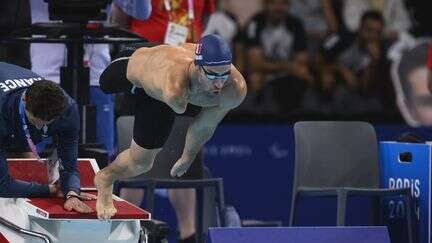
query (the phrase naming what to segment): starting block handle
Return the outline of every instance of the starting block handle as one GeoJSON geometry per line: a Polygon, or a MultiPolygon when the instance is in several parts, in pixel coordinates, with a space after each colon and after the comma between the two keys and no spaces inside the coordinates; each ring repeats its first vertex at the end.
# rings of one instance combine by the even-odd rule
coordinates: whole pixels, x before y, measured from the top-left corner
{"type": "Polygon", "coordinates": [[[37,232],[24,229],[5,219],[2,217],[0,217],[0,224],[1,224],[14,231],[18,233],[19,233],[39,238],[43,240],[47,243],[51,243],[51,240],[47,235],[37,232]]]}

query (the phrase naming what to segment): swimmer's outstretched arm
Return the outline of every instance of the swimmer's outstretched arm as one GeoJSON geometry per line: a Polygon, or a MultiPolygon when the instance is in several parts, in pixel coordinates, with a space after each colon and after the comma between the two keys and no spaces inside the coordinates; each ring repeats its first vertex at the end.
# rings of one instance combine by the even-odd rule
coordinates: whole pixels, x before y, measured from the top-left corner
{"type": "Polygon", "coordinates": [[[233,81],[233,86],[224,91],[224,93],[221,97],[221,103],[219,106],[202,108],[204,109],[197,115],[187,131],[185,145],[182,156],[175,164],[171,170],[171,176],[176,177],[183,175],[188,169],[196,156],[203,146],[212,136],[217,126],[220,122],[230,110],[240,105],[246,96],[247,88],[244,80],[240,73],[236,70],[232,70],[234,80],[233,81]]]}
{"type": "Polygon", "coordinates": [[[199,113],[190,126],[187,132],[186,138],[185,145],[182,156],[175,164],[171,170],[171,176],[175,177],[179,177],[183,175],[187,170],[204,144],[211,138],[216,128],[219,123],[225,116],[230,109],[225,108],[219,107],[202,108],[204,109],[199,113]]]}

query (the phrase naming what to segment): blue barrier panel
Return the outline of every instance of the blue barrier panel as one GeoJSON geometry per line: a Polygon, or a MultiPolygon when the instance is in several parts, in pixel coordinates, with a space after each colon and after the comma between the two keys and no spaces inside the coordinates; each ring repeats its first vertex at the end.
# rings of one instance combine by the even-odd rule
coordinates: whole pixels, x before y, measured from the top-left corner
{"type": "MultiPolygon", "coordinates": [[[[431,204],[430,194],[431,186],[431,167],[430,158],[431,154],[430,145],[424,144],[394,143],[396,142],[380,142],[381,170],[381,182],[383,187],[392,188],[410,188],[412,196],[416,199],[415,211],[418,222],[418,233],[419,243],[431,243],[430,225],[431,221],[431,212],[430,208],[431,204]]],[[[406,212],[403,201],[399,198],[394,198],[384,201],[385,207],[384,215],[386,220],[390,223],[392,235],[398,233],[398,228],[400,229],[406,212]]]]}
{"type": "MultiPolygon", "coordinates": [[[[285,226],[288,222],[294,167],[294,137],[293,130],[291,125],[258,124],[250,125],[221,124],[216,130],[214,135],[204,148],[205,165],[209,167],[213,175],[224,179],[226,202],[236,207],[242,218],[249,219],[272,220],[282,220],[285,226]]],[[[301,198],[297,225],[306,226],[331,226],[335,224],[335,215],[336,203],[334,198],[301,198]]],[[[381,125],[375,127],[377,135],[379,141],[394,140],[401,134],[405,132],[414,132],[424,138],[432,137],[432,129],[413,128],[403,125],[381,125]]],[[[347,225],[368,225],[368,211],[363,208],[363,199],[351,198],[347,210],[347,225]]]]}
{"type": "MultiPolygon", "coordinates": [[[[294,136],[292,126],[288,125],[231,125],[223,124],[218,127],[214,135],[204,148],[205,162],[215,177],[220,177],[224,179],[226,201],[237,208],[242,218],[266,220],[282,220],[284,224],[288,223],[291,200],[294,165],[294,136]],[[266,206],[271,202],[271,207],[266,206]]],[[[332,226],[336,223],[335,215],[336,203],[334,198],[301,198],[299,205],[299,215],[297,225],[302,226],[332,226]]],[[[367,210],[358,210],[358,205],[366,205],[361,197],[358,202],[350,198],[347,215],[347,225],[364,225],[368,223],[367,216],[367,210]]],[[[387,139],[395,138],[405,130],[406,126],[390,126],[388,127],[377,127],[377,134],[380,139],[387,139]]]]}
{"type": "Polygon", "coordinates": [[[258,228],[210,228],[206,243],[274,243],[278,242],[289,243],[374,243],[390,243],[390,241],[386,227],[379,227],[298,227],[258,228]]]}
{"type": "Polygon", "coordinates": [[[283,220],[288,219],[292,185],[294,149],[292,127],[284,125],[224,125],[218,127],[213,137],[206,145],[204,151],[205,163],[215,177],[224,177],[226,202],[236,207],[243,218],[253,218],[267,220],[283,220]],[[264,206],[268,206],[270,201],[273,207],[267,207],[265,211],[260,209],[264,206]]]}

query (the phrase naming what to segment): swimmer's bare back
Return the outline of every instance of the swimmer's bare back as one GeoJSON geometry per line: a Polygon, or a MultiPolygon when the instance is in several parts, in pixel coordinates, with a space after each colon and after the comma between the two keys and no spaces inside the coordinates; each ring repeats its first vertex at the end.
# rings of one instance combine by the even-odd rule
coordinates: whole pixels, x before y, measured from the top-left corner
{"type": "Polygon", "coordinates": [[[132,84],[145,90],[146,94],[169,105],[176,113],[183,113],[186,109],[188,103],[203,107],[226,105],[235,107],[242,102],[246,92],[246,84],[244,79],[240,72],[231,64],[231,74],[230,79],[217,97],[213,97],[201,94],[193,94],[188,90],[190,79],[191,69],[194,69],[195,44],[187,43],[177,47],[166,45],[161,45],[149,48],[145,47],[136,50],[130,58],[127,67],[127,78],[132,84]]]}

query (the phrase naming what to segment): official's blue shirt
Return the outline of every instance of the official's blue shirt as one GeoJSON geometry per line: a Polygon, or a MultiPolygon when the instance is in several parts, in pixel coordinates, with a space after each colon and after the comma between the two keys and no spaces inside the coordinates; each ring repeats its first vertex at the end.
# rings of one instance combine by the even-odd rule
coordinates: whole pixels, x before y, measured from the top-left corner
{"type": "Polygon", "coordinates": [[[141,20],[145,20],[149,18],[152,11],[152,7],[151,2],[150,0],[114,0],[114,4],[118,7],[124,12],[128,15],[141,20]]]}
{"type": "MultiPolygon", "coordinates": [[[[19,105],[23,92],[34,82],[42,80],[42,78],[29,70],[10,64],[0,62],[0,106],[1,110],[0,115],[0,197],[21,197],[44,196],[49,195],[49,191],[48,186],[35,183],[16,180],[9,176],[7,164],[6,160],[5,147],[28,148],[28,145],[20,118],[19,111],[19,105]]],[[[63,115],[48,125],[39,130],[29,122],[26,118],[32,140],[36,144],[45,139],[55,136],[58,141],[58,155],[61,160],[60,181],[61,185],[61,189],[65,194],[71,190],[79,193],[80,185],[79,175],[76,167],[79,133],[79,114],[76,102],[67,95],[68,105],[67,109],[63,115]]]]}

